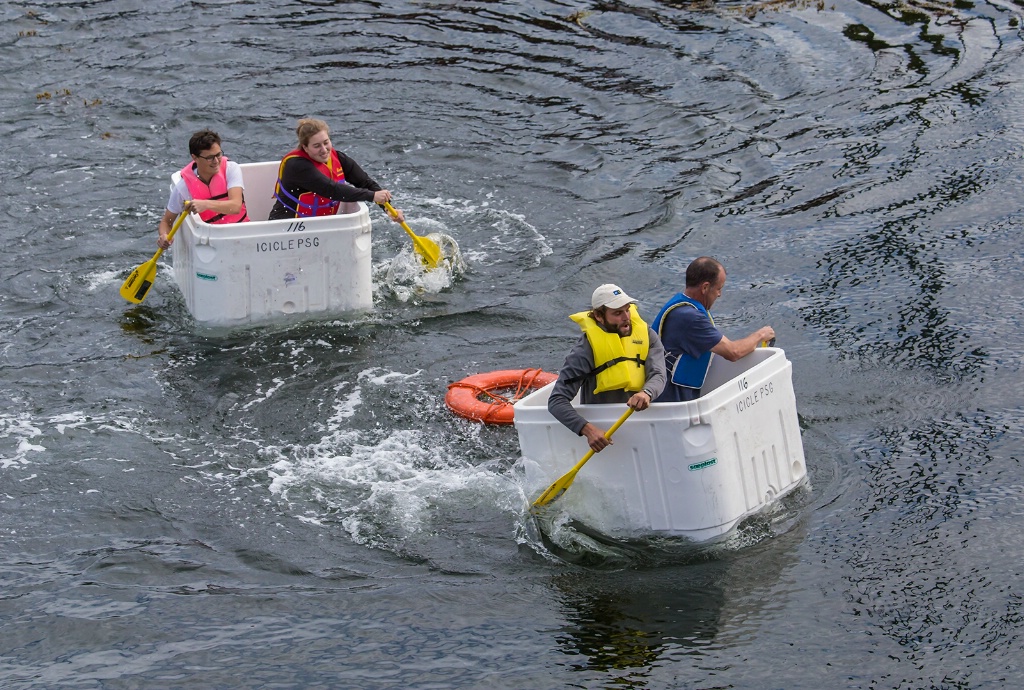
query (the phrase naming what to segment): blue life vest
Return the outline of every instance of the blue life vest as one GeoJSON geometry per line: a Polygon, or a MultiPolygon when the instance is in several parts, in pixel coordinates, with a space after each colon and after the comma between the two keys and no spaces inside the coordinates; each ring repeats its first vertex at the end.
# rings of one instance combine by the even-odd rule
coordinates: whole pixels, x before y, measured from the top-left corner
{"type": "MultiPolygon", "coordinates": [[[[709,349],[696,359],[684,352],[679,353],[674,362],[670,362],[672,354],[666,351],[666,363],[669,373],[669,379],[671,383],[685,387],[699,390],[703,384],[709,369],[713,354],[709,349]]],[[[665,318],[671,310],[683,305],[691,307],[707,317],[714,326],[713,316],[702,304],[681,293],[676,293],[662,308],[653,322],[653,328],[663,340],[662,331],[665,318]]]]}

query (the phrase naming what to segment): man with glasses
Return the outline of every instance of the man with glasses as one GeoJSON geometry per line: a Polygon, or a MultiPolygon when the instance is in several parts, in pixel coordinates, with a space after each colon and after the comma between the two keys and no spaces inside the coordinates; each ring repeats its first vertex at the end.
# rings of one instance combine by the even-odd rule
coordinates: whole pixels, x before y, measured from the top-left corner
{"type": "Polygon", "coordinates": [[[181,170],[180,178],[172,189],[165,211],[159,224],[158,246],[164,249],[169,248],[171,243],[167,238],[173,223],[183,210],[186,201],[191,201],[190,211],[197,213],[204,222],[222,224],[248,221],[243,195],[243,180],[241,170],[238,164],[227,159],[221,148],[221,140],[218,134],[208,129],[204,129],[193,134],[188,142],[192,161],[181,170]]]}

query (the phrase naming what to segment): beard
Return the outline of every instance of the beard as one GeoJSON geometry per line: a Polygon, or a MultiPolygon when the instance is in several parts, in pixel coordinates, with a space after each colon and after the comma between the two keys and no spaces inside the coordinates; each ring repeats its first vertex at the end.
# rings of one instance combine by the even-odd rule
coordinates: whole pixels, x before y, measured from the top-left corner
{"type": "Polygon", "coordinates": [[[632,325],[631,321],[627,321],[617,327],[602,320],[597,320],[602,329],[609,333],[616,333],[620,338],[624,338],[630,336],[632,332],[632,325]]]}

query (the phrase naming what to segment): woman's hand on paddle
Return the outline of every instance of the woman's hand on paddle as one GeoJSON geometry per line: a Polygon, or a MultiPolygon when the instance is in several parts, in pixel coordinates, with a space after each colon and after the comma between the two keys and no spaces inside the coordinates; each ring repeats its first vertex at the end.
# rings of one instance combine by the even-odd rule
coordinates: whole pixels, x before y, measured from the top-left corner
{"type": "Polygon", "coordinates": [[[392,207],[395,215],[388,214],[391,219],[396,222],[401,224],[405,222],[405,217],[403,212],[399,209],[392,207]]]}
{"type": "Polygon", "coordinates": [[[612,445],[612,441],[605,436],[605,432],[592,424],[588,422],[579,433],[586,438],[590,447],[596,454],[609,445],[612,445]]]}
{"type": "Polygon", "coordinates": [[[393,221],[401,224],[405,222],[404,214],[400,209],[394,208],[392,205],[391,209],[394,213],[389,212],[387,208],[383,205],[387,202],[389,204],[392,197],[389,190],[380,190],[374,193],[374,202],[381,206],[393,221]]]}

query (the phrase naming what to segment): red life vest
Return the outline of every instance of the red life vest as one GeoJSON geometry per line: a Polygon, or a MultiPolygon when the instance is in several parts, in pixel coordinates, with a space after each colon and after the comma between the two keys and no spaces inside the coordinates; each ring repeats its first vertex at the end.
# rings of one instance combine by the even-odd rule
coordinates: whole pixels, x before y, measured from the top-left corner
{"type": "Polygon", "coordinates": [[[310,161],[321,174],[331,181],[345,183],[345,178],[343,168],[335,150],[331,150],[327,164],[319,163],[300,148],[290,152],[283,158],[279,167],[279,174],[274,193],[275,198],[288,209],[294,212],[297,218],[306,217],[332,215],[336,213],[341,202],[322,196],[310,191],[301,192],[297,197],[287,190],[282,183],[282,178],[286,162],[291,158],[300,157],[310,161]]]}
{"type": "MultiPolygon", "coordinates": [[[[212,178],[208,184],[204,182],[196,175],[193,162],[188,164],[179,172],[193,199],[214,200],[227,199],[228,193],[226,178],[227,158],[223,157],[220,162],[219,170],[212,178]]],[[[249,221],[244,201],[238,213],[229,215],[210,210],[204,211],[199,214],[204,222],[214,224],[223,224],[249,221]]]]}

